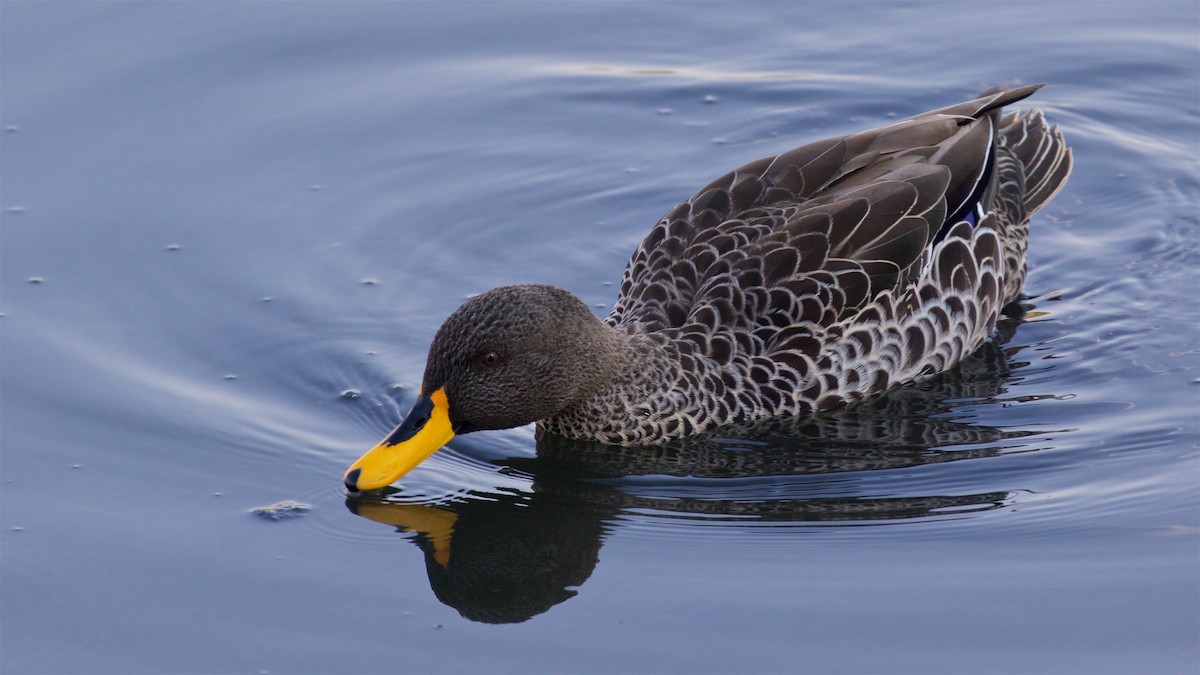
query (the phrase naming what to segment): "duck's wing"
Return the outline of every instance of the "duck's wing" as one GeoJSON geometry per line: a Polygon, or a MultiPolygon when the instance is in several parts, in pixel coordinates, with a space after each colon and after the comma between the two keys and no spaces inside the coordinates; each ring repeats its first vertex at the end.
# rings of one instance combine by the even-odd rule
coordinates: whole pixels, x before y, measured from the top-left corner
{"type": "Polygon", "coordinates": [[[633,254],[608,323],[631,332],[682,331],[705,341],[702,352],[712,352],[705,333],[737,331],[730,339],[752,344],[754,332],[768,325],[807,323],[830,326],[881,293],[913,279],[926,262],[932,247],[960,219],[975,225],[994,199],[998,180],[996,142],[1000,107],[1027,97],[1042,85],[990,92],[976,99],[933,111],[877,129],[812,143],[779,155],[753,161],[717,179],[663,217],[633,254]]]}

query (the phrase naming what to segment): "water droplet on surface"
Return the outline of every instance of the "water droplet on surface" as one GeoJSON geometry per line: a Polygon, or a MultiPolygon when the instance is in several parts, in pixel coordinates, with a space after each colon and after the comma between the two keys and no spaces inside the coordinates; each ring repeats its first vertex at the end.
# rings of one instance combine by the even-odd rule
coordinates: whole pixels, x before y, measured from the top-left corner
{"type": "Polygon", "coordinates": [[[35,276],[28,279],[28,283],[36,285],[39,284],[43,284],[46,280],[42,277],[35,276]]]}
{"type": "Polygon", "coordinates": [[[223,379],[229,381],[238,379],[237,378],[237,376],[232,374],[226,374],[223,379]]]}
{"type": "Polygon", "coordinates": [[[703,102],[707,104],[712,104],[718,101],[718,97],[710,94],[703,97],[703,102]]]}
{"type": "Polygon", "coordinates": [[[19,127],[16,125],[9,125],[5,127],[5,132],[10,133],[14,133],[18,131],[19,127]]]}
{"type": "Polygon", "coordinates": [[[658,115],[666,116],[674,113],[673,109],[664,107],[665,108],[660,108],[656,111],[658,115]]]}
{"type": "Polygon", "coordinates": [[[346,400],[356,400],[362,397],[359,391],[352,389],[348,389],[341,392],[340,397],[346,400]]]}
{"type": "Polygon", "coordinates": [[[361,280],[361,284],[366,286],[370,286],[377,285],[378,281],[373,278],[365,278],[361,280]]]}
{"type": "Polygon", "coordinates": [[[26,209],[22,206],[12,206],[6,210],[11,214],[18,214],[23,213],[26,209]]]}

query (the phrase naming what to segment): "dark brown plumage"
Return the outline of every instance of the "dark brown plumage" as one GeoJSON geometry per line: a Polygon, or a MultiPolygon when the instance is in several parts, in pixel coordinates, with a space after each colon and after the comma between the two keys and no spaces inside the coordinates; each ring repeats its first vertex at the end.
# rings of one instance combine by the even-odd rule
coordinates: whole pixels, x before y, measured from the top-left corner
{"type": "Polygon", "coordinates": [[[889,387],[948,369],[989,339],[1002,306],[1017,299],[1024,280],[1028,217],[1059,191],[1071,169],[1071,155],[1056,127],[1048,126],[1039,111],[1001,115],[1001,108],[1031,95],[1041,84],[1009,90],[997,89],[972,100],[861,133],[820,141],[749,163],[717,179],[663,216],[631,257],[614,307],[603,323],[568,292],[544,286],[505,286],[472,299],[450,317],[434,341],[422,388],[425,393],[445,388],[455,432],[520,425],[536,421],[553,434],[623,445],[660,443],[720,426],[836,408],[889,387]],[[480,354],[499,354],[500,363],[481,367],[480,354]]]}

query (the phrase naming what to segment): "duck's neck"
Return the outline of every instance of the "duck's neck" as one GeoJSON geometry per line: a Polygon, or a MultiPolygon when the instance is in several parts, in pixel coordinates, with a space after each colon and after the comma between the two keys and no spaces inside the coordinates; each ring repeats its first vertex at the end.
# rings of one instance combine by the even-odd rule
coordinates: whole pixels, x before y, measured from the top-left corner
{"type": "Polygon", "coordinates": [[[539,423],[543,429],[562,436],[619,445],[653,444],[669,438],[700,432],[712,422],[702,414],[688,414],[688,410],[698,409],[695,399],[702,394],[703,369],[689,357],[683,356],[670,341],[651,335],[628,335],[604,324],[604,355],[596,371],[585,378],[596,386],[575,403],[539,423]]]}

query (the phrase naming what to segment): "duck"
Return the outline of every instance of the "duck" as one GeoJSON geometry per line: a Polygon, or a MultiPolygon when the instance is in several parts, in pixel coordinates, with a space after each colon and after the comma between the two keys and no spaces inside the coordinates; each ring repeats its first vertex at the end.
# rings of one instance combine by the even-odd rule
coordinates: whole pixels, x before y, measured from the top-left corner
{"type": "Polygon", "coordinates": [[[865,131],[822,140],[749,162],[713,181],[664,215],[632,254],[610,313],[602,319],[570,291],[540,283],[504,286],[471,297],[447,318],[432,340],[417,399],[407,417],[343,473],[344,484],[351,493],[384,488],[402,477],[459,434],[537,424],[539,433],[623,447],[653,446],[711,432],[721,427],[779,418],[812,416],[950,369],[990,339],[1002,310],[1019,299],[1026,274],[1029,219],[1063,187],[1072,169],[1072,154],[1057,126],[1048,124],[1042,111],[1004,112],[1044,85],[996,87],[968,100],[865,131]]]}

